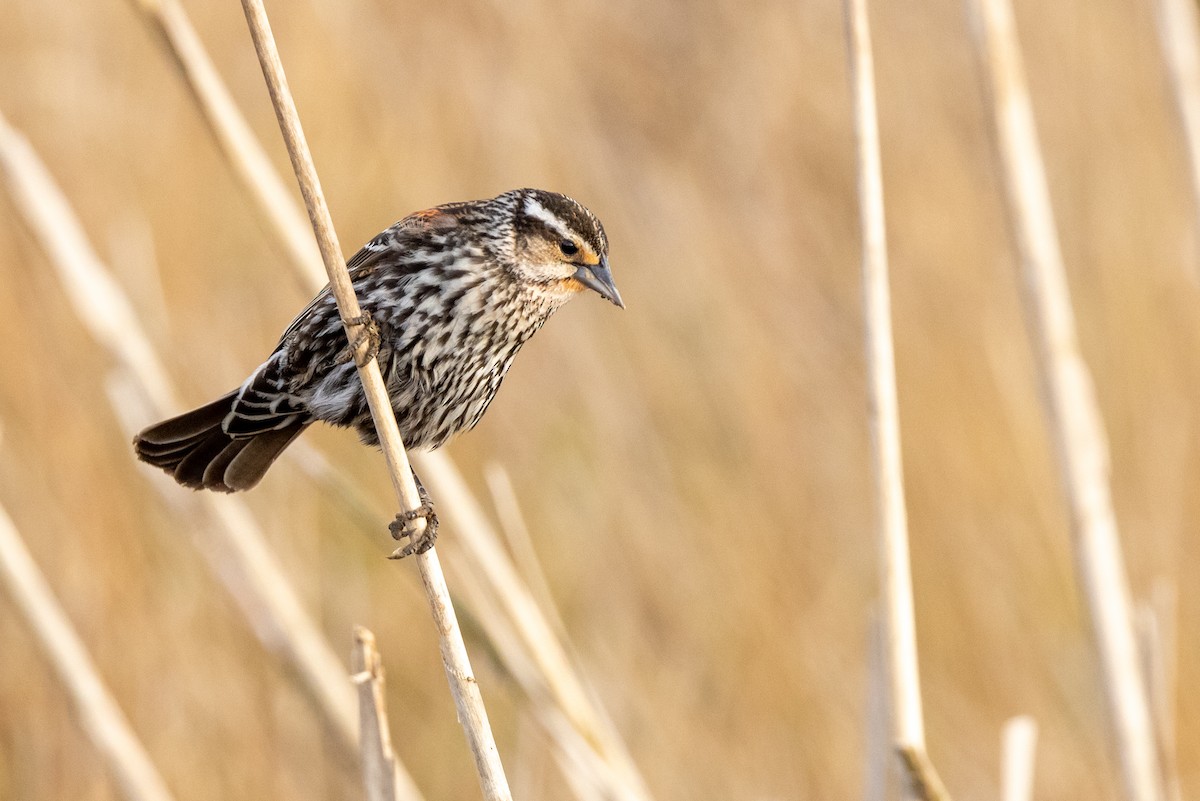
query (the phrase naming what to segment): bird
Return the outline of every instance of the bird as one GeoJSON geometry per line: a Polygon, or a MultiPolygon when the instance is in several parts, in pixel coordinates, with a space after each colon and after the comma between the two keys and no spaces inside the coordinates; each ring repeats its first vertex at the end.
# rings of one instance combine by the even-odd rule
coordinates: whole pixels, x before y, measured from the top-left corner
{"type": "MultiPolygon", "coordinates": [[[[307,428],[317,421],[355,429],[365,445],[378,445],[378,437],[356,369],[356,355],[377,358],[405,446],[419,450],[434,450],[478,423],[495,396],[518,351],[564,303],[588,290],[624,309],[609,266],[607,236],[598,218],[581,203],[553,191],[524,187],[488,199],[444,204],[408,215],[370,240],[346,264],[364,316],[345,323],[360,323],[366,333],[350,344],[331,289],[327,286],[293,319],[266,360],[237,388],[200,407],[145,428],[133,440],[138,459],[163,470],[185,487],[226,493],[244,491],[257,485],[273,462],[307,428]]],[[[432,546],[437,523],[430,498],[414,472],[423,503],[419,509],[400,514],[390,528],[396,538],[412,534],[411,520],[426,518],[426,536],[404,550],[419,553],[432,546]]]]}

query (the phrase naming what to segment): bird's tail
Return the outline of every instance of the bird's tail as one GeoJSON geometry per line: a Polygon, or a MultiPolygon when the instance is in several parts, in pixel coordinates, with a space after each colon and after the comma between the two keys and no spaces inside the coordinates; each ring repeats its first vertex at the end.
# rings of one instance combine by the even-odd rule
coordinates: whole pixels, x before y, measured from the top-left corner
{"type": "Polygon", "coordinates": [[[238,391],[234,391],[202,407],[156,424],[144,430],[134,438],[134,446],[139,459],[164,470],[182,485],[195,489],[208,489],[220,492],[234,492],[249,489],[259,482],[269,467],[282,452],[312,421],[293,416],[292,423],[246,435],[232,436],[223,431],[222,424],[233,408],[238,391]]]}

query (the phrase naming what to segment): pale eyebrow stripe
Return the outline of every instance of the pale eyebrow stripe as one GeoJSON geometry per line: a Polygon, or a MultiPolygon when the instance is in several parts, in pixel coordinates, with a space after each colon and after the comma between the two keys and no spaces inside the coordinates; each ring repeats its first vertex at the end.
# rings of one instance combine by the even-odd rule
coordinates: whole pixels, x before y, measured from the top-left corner
{"type": "Polygon", "coordinates": [[[534,198],[530,197],[525,200],[525,210],[528,215],[540,220],[562,237],[576,242],[580,238],[569,230],[560,219],[548,210],[534,198]]]}

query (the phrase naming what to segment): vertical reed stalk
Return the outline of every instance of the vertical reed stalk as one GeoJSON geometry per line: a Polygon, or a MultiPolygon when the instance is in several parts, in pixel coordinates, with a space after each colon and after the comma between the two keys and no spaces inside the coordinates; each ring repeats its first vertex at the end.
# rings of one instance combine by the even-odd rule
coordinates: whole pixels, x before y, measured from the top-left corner
{"type": "Polygon", "coordinates": [[[903,756],[916,752],[918,759],[904,758],[910,779],[909,793],[918,792],[922,778],[912,770],[924,764],[925,737],[920,691],[915,623],[903,481],[886,244],[886,231],[872,50],[866,0],[845,0],[850,73],[852,80],[862,247],[864,313],[874,485],[878,522],[882,605],[883,661],[888,683],[889,714],[893,744],[903,756]]]}
{"type": "Polygon", "coordinates": [[[1136,616],[1139,644],[1147,693],[1155,726],[1156,747],[1162,772],[1162,801],[1182,801],[1176,744],[1174,707],[1176,694],[1177,648],[1175,637],[1177,613],[1177,600],[1175,588],[1163,579],[1155,583],[1150,600],[1138,604],[1136,616]]]}
{"type": "MultiPolygon", "coordinates": [[[[329,280],[343,322],[362,316],[286,78],[262,0],[242,0],[243,9],[296,176],[299,182],[329,280]]],[[[415,556],[438,632],[445,671],[476,766],[484,796],[490,801],[512,799],[482,700],[470,663],[435,548],[415,556]]],[[[400,509],[416,510],[421,503],[377,361],[373,358],[358,367],[400,509]]],[[[355,342],[364,326],[345,322],[348,341],[355,342]]],[[[415,537],[424,533],[424,521],[419,519],[415,537]]]]}
{"type": "Polygon", "coordinates": [[[374,633],[359,625],[354,632],[355,645],[352,654],[352,680],[358,687],[360,726],[363,757],[362,768],[367,801],[398,801],[396,775],[396,759],[392,747],[385,702],[384,676],[381,657],[376,647],[374,633]]]}
{"type": "Polygon", "coordinates": [[[976,38],[991,103],[1007,204],[1023,271],[1026,318],[1034,346],[1046,413],[1071,514],[1073,552],[1091,622],[1109,710],[1114,749],[1120,763],[1125,796],[1130,801],[1153,801],[1159,797],[1159,769],[1150,714],[1133,627],[1130,597],[1109,489],[1107,444],[1091,378],[1078,346],[1074,317],[1010,4],[1005,0],[974,0],[976,38]]]}
{"type": "Polygon", "coordinates": [[[893,752],[889,711],[890,703],[887,697],[889,683],[883,660],[883,634],[881,622],[876,612],[871,618],[868,628],[867,657],[867,687],[865,724],[864,773],[863,801],[888,801],[897,764],[893,758],[893,752]]]}
{"type": "Polygon", "coordinates": [[[293,202],[283,181],[236,105],[184,10],[176,0],[131,0],[134,6],[159,35],[186,78],[186,83],[226,159],[245,189],[258,201],[257,206],[288,253],[292,263],[300,266],[306,284],[322,285],[325,279],[322,263],[304,216],[293,202]]]}

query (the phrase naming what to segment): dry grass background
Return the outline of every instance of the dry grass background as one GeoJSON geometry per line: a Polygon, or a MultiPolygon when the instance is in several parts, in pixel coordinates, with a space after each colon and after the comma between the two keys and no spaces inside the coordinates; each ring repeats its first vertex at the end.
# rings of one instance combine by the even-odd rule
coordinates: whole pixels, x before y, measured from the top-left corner
{"type": "MultiPolygon", "coordinates": [[[[483,467],[496,460],[510,470],[576,651],[660,799],[849,798],[863,786],[867,625],[875,593],[852,136],[840,4],[471,3],[450,7],[317,0],[275,8],[274,25],[339,232],[348,250],[412,209],[533,184],[580,197],[607,223],[626,313],[589,298],[568,307],[525,349],[483,425],[449,449],[483,495],[483,467]]],[[[930,752],[956,799],[996,798],[1001,723],[1024,711],[1039,721],[1037,798],[1117,799],[1119,783],[1106,743],[1104,707],[1069,557],[1066,512],[1044,429],[978,76],[960,3],[873,7],[900,395],[919,640],[930,752]]],[[[5,199],[0,201],[0,498],[27,539],[136,729],[179,799],[359,797],[358,771],[336,750],[286,672],[268,657],[136,465],[104,391],[111,364],[78,323],[44,257],[5,199]]],[[[1200,794],[1200,592],[1191,577],[1200,559],[1196,397],[1200,391],[1200,259],[1185,164],[1149,3],[1019,3],[1016,12],[1081,335],[1111,439],[1114,496],[1135,597],[1165,581],[1178,588],[1178,739],[1184,796],[1200,794]]],[[[200,402],[240,382],[307,298],[224,164],[177,74],[129,3],[9,0],[0,29],[0,109],[37,147],[162,344],[188,402],[200,402]]],[[[412,566],[387,563],[385,519],[365,536],[341,503],[284,462],[248,497],[303,595],[347,658],[355,622],[375,630],[388,673],[395,747],[431,799],[478,794],[412,566]]],[[[0,798],[108,799],[116,792],[25,626],[7,600],[0,602],[0,798]]],[[[477,640],[471,648],[517,797],[560,798],[564,789],[519,695],[477,640]]],[[[245,112],[285,174],[287,163],[238,5],[189,3],[188,10],[245,112]]],[[[383,460],[340,431],[309,435],[387,508],[383,460]]]]}

